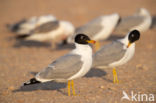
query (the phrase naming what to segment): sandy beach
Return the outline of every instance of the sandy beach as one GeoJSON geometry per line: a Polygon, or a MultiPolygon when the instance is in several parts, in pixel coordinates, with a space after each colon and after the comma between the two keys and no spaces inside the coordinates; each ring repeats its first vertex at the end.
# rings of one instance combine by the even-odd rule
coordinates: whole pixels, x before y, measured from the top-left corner
{"type": "MultiPolygon", "coordinates": [[[[134,0],[136,1],[128,0],[64,0],[1,0],[0,7],[0,102],[3,103],[128,103],[133,101],[125,100],[121,101],[123,90],[130,96],[132,91],[136,94],[149,94],[154,94],[156,103],[156,33],[156,28],[148,30],[148,31],[141,33],[141,38],[136,44],[136,51],[134,57],[127,63],[117,68],[119,84],[114,84],[112,80],[113,80],[112,68],[101,70],[97,68],[93,68],[87,75],[81,78],[74,80],[77,96],[67,96],[67,83],[62,83],[50,82],[42,84],[29,86],[18,91],[18,90],[22,83],[28,80],[34,76],[38,72],[44,68],[54,60],[63,55],[69,52],[72,48],[64,47],[53,50],[51,48],[50,43],[44,43],[32,45],[28,43],[21,44],[13,38],[16,35],[7,30],[6,24],[10,23],[14,23],[24,18],[28,18],[34,16],[38,16],[47,14],[51,14],[55,16],[61,20],[66,20],[72,22],[75,27],[80,26],[97,17],[101,15],[109,14],[117,12],[122,16],[120,17],[131,15],[139,8],[142,7],[146,8],[152,15],[156,15],[156,0],[134,0]]],[[[111,41],[111,39],[102,42],[103,46],[111,41]]],[[[111,36],[119,37],[124,35],[118,34],[114,34],[111,36]]],[[[144,103],[145,101],[140,102],[144,103]]]]}

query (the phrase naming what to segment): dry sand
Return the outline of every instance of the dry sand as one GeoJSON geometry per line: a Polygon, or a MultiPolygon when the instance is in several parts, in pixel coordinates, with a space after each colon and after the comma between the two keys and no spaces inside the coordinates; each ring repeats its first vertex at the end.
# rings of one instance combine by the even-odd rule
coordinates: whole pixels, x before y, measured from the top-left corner
{"type": "MultiPolygon", "coordinates": [[[[149,30],[141,34],[141,38],[136,44],[136,52],[134,58],[126,64],[120,67],[118,67],[117,71],[120,84],[113,84],[112,81],[113,80],[112,69],[98,70],[100,69],[92,69],[85,77],[75,80],[75,86],[78,96],[73,96],[67,97],[67,91],[66,84],[62,83],[55,83],[51,82],[43,84],[30,86],[29,88],[25,88],[21,91],[17,92],[11,92],[15,89],[18,89],[21,84],[25,81],[29,80],[33,75],[35,73],[41,70],[54,60],[68,52],[70,48],[61,49],[55,50],[51,50],[49,45],[46,44],[33,46],[29,45],[21,45],[11,38],[15,36],[7,30],[5,26],[8,23],[13,23],[24,18],[26,18],[37,15],[51,14],[55,15],[58,19],[69,20],[77,27],[96,17],[104,14],[108,14],[116,12],[120,13],[121,16],[125,16],[133,14],[137,8],[144,7],[148,9],[152,15],[156,15],[156,1],[154,0],[92,0],[38,0],[1,0],[0,7],[0,102],[3,103],[118,103],[122,102],[126,103],[130,101],[125,100],[121,101],[122,93],[123,90],[130,95],[131,91],[134,91],[134,93],[150,93],[155,94],[155,100],[156,98],[156,34],[155,36],[156,29],[149,30]]],[[[104,41],[103,44],[104,44],[110,41],[104,41]]]]}

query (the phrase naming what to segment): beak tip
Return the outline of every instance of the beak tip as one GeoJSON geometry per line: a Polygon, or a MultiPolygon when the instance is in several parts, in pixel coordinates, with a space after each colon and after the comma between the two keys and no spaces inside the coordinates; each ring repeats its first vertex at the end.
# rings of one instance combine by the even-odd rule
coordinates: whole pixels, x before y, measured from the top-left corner
{"type": "Polygon", "coordinates": [[[95,41],[92,43],[95,44],[97,42],[95,41]]]}
{"type": "Polygon", "coordinates": [[[93,40],[90,40],[86,42],[94,44],[97,42],[93,40]]]}
{"type": "Polygon", "coordinates": [[[128,43],[127,48],[129,48],[131,44],[132,43],[128,43]]]}

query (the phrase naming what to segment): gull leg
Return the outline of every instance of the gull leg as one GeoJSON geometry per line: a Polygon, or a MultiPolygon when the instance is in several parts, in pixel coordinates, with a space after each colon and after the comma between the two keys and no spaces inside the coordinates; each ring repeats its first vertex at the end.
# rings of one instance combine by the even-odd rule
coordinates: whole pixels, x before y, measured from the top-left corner
{"type": "Polygon", "coordinates": [[[56,44],[55,40],[52,40],[52,46],[51,44],[52,48],[51,46],[52,50],[56,49],[56,44]]]}
{"type": "Polygon", "coordinates": [[[71,81],[72,91],[74,96],[76,96],[74,85],[74,81],[72,79],[71,81]]]}
{"type": "Polygon", "coordinates": [[[68,96],[70,96],[70,79],[68,82],[68,96]]]}
{"type": "Polygon", "coordinates": [[[116,70],[117,69],[113,68],[113,79],[114,77],[113,82],[115,83],[119,83],[117,76],[116,70]]]}
{"type": "Polygon", "coordinates": [[[95,50],[97,51],[100,47],[100,42],[98,40],[95,45],[95,50]]]}

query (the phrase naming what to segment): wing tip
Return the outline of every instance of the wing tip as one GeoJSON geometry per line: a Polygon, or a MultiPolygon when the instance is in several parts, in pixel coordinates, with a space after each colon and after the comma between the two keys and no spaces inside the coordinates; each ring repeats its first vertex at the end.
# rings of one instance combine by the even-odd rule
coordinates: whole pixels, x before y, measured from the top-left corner
{"type": "Polygon", "coordinates": [[[37,84],[38,83],[42,83],[39,81],[35,79],[37,78],[33,78],[28,81],[24,83],[23,83],[21,87],[28,85],[37,84]]]}

